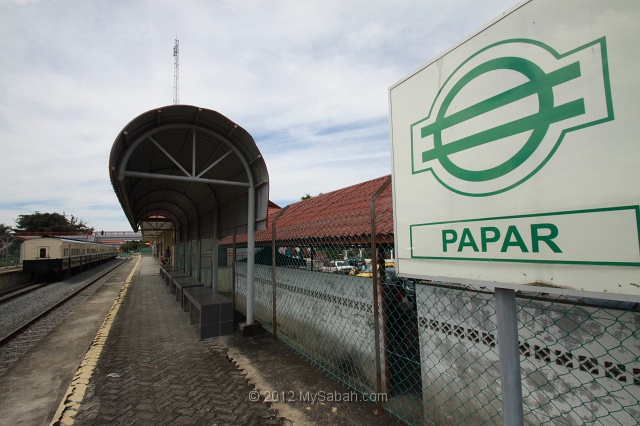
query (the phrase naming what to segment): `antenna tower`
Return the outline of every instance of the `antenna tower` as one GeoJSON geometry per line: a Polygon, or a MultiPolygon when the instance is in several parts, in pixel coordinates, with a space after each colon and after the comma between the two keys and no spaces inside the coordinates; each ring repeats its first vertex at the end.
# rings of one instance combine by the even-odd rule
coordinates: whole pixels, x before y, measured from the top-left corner
{"type": "Polygon", "coordinates": [[[174,61],[174,89],[173,104],[175,105],[179,104],[179,41],[176,37],[173,51],[174,61]]]}

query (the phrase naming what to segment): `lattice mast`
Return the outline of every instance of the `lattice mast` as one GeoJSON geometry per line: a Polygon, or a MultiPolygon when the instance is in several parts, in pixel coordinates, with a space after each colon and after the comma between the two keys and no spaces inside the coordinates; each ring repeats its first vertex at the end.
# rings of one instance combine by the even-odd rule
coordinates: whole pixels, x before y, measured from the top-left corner
{"type": "Polygon", "coordinates": [[[179,41],[176,37],[173,51],[174,61],[174,91],[173,104],[175,105],[179,104],[179,41]]]}

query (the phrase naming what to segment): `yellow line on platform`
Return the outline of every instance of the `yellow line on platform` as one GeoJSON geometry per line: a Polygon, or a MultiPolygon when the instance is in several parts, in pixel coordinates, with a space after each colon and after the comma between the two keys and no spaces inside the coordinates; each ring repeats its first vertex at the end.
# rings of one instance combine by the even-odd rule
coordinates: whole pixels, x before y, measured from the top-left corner
{"type": "Polygon", "coordinates": [[[100,356],[114,320],[130,284],[143,256],[139,256],[138,260],[132,270],[119,293],[97,333],[77,371],[71,383],[49,426],[62,425],[68,426],[73,425],[75,416],[79,409],[95,367],[100,356]]]}

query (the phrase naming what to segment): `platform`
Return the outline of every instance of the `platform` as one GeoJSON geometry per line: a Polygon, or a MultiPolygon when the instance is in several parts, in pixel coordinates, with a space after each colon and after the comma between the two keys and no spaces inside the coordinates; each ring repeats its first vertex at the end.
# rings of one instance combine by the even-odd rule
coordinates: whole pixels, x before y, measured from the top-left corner
{"type": "MultiPolygon", "coordinates": [[[[37,357],[47,357],[51,350],[60,351],[59,345],[65,340],[71,354],[75,337],[64,334],[67,325],[63,324],[51,333],[50,342],[43,342],[25,366],[15,365],[0,378],[0,388],[12,383],[14,404],[21,404],[19,420],[25,424],[49,424],[52,417],[77,425],[108,424],[112,425],[241,424],[306,424],[349,425],[394,424],[389,415],[374,416],[374,403],[348,401],[311,403],[309,396],[353,395],[350,391],[311,365],[290,349],[267,334],[245,339],[237,334],[200,340],[196,326],[188,324],[187,315],[167,288],[158,271],[159,261],[151,256],[142,256],[107,334],[101,340],[97,325],[91,352],[102,346],[99,355],[82,360],[74,359],[77,371],[67,367],[53,378],[33,370],[39,365],[37,357]],[[38,385],[36,377],[47,377],[47,383],[38,385]],[[60,396],[56,395],[55,389],[68,389],[60,396]],[[39,401],[39,405],[28,404],[24,401],[39,401]],[[93,366],[90,375],[86,374],[87,366],[93,366]],[[82,393],[78,391],[78,384],[85,387],[82,393]],[[46,347],[56,341],[58,346],[46,347]],[[37,395],[38,391],[52,395],[37,395]],[[29,412],[36,419],[28,419],[29,412]],[[72,381],[76,386],[67,388],[72,381]],[[45,404],[46,397],[52,400],[45,404]]],[[[91,301],[73,314],[73,320],[80,326],[82,314],[101,312],[104,318],[108,309],[98,309],[94,304],[103,303],[107,293],[117,299],[122,283],[117,284],[97,295],[103,299],[91,301]]],[[[18,414],[10,414],[5,406],[0,411],[4,418],[15,419],[18,414]]],[[[80,339],[86,350],[87,336],[80,339]]],[[[95,321],[84,325],[94,327],[95,321]]]]}

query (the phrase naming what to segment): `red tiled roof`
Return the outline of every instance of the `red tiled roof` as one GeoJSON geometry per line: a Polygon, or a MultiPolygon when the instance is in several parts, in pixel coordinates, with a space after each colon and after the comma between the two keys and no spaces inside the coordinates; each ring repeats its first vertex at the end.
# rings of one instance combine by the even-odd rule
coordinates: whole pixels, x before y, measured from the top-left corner
{"type": "MultiPolygon", "coordinates": [[[[267,213],[267,218],[273,218],[282,208],[277,205],[271,201],[268,202],[267,213]]],[[[267,227],[271,226],[270,225],[269,220],[267,220],[267,227]]]]}
{"type": "MultiPolygon", "coordinates": [[[[370,216],[370,206],[371,198],[391,176],[387,175],[378,178],[318,196],[289,205],[287,210],[278,219],[276,225],[278,240],[292,240],[347,239],[357,237],[368,237],[371,229],[370,216]]],[[[385,235],[393,234],[392,188],[390,184],[376,200],[376,225],[377,233],[385,235]]],[[[278,206],[270,202],[267,229],[256,232],[256,245],[264,245],[272,240],[272,221],[281,210],[278,206]]],[[[219,242],[223,246],[232,244],[232,237],[226,237],[219,242]]],[[[237,235],[236,244],[246,243],[246,235],[237,235]]]]}

